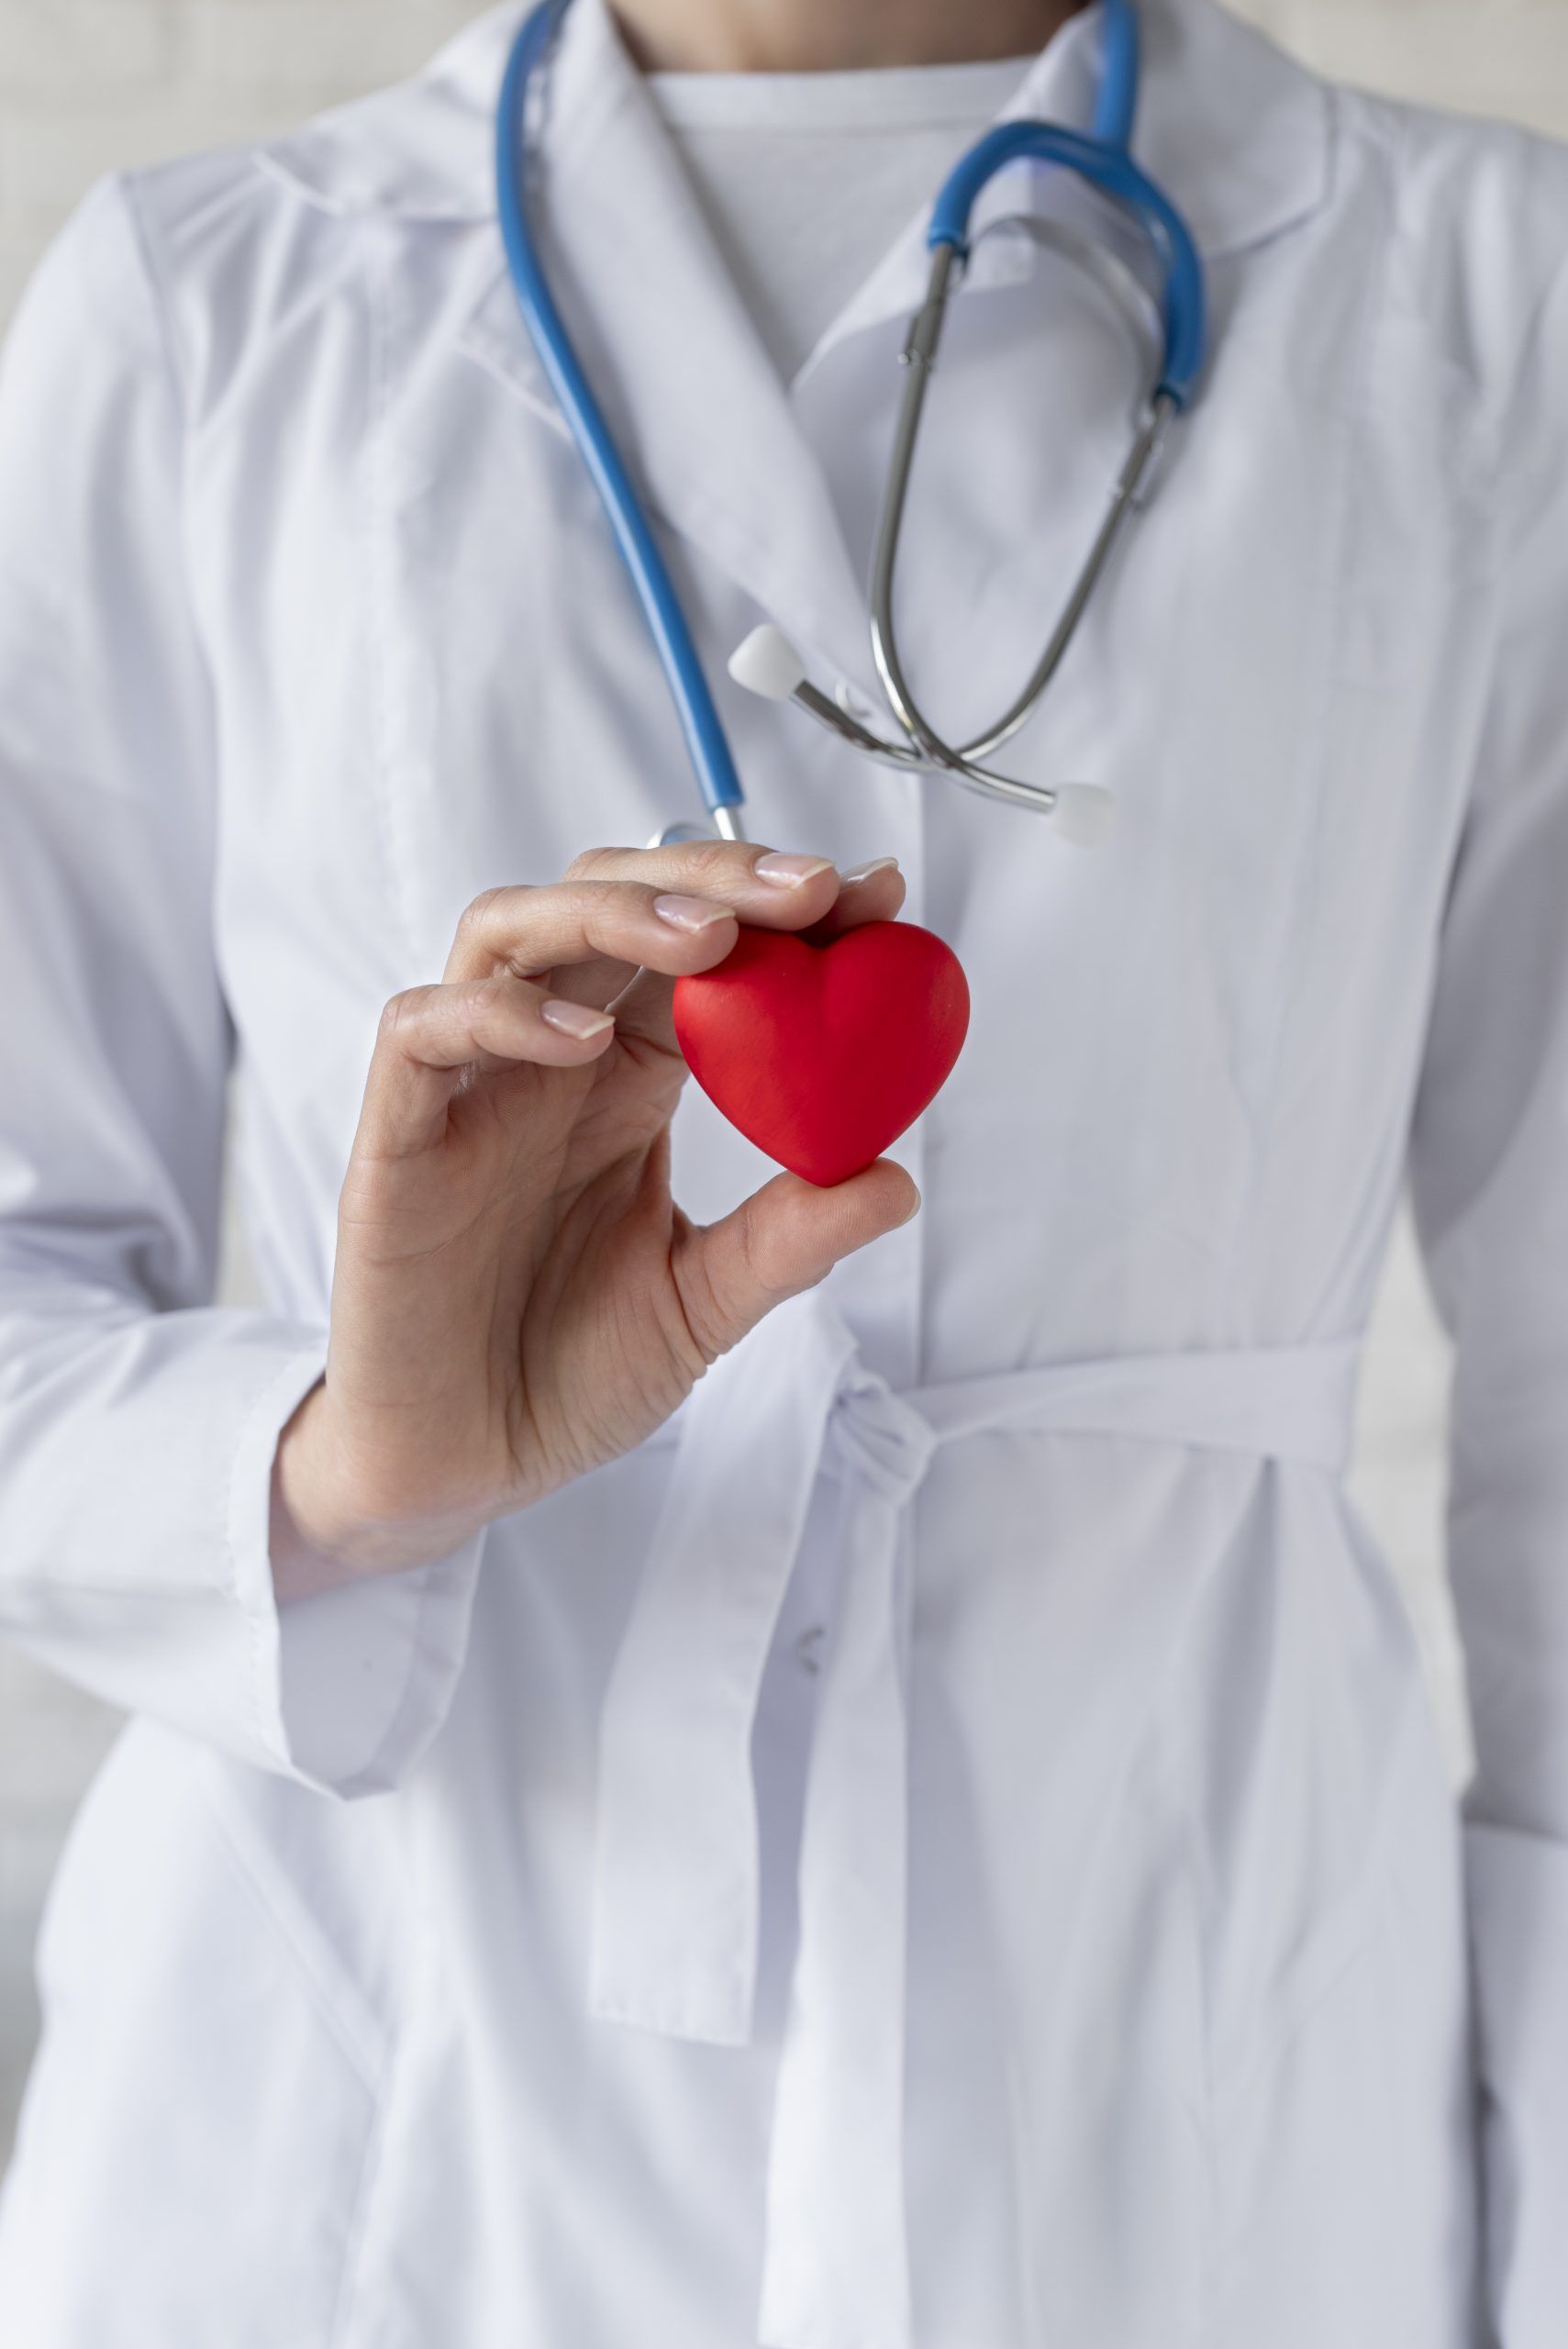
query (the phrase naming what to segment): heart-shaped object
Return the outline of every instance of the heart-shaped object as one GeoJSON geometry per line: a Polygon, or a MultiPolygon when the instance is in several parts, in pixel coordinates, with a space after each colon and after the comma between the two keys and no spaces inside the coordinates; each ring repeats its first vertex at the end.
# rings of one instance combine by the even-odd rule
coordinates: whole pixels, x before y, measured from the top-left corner
{"type": "Polygon", "coordinates": [[[969,1020],[969,991],[961,963],[942,941],[916,924],[873,920],[818,945],[793,934],[741,928],[735,949],[714,971],[679,978],[673,991],[674,1025],[681,1048],[696,1081],[729,1121],[767,1154],[816,1186],[836,1185],[867,1166],[920,1115],[949,1075],[962,1049],[969,1020]]]}

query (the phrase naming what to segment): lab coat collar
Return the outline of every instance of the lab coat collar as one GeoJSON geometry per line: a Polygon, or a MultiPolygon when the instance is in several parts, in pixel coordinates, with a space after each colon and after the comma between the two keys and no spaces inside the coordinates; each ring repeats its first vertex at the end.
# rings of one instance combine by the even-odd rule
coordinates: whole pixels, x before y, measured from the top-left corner
{"type": "MultiPolygon", "coordinates": [[[[1263,37],[1209,0],[1143,0],[1145,70],[1133,152],[1183,210],[1202,249],[1211,257],[1258,244],[1310,214],[1325,199],[1329,173],[1329,112],[1325,86],[1263,37]]],[[[436,223],[473,221],[494,217],[492,118],[507,50],[524,10],[506,0],[453,40],[414,79],[328,114],[258,150],[264,166],[326,209],[436,223]]],[[[1093,5],[1052,36],[1005,113],[1049,110],[1060,119],[1086,121],[1097,57],[1100,9],[1093,5]]],[[[577,62],[602,53],[605,0],[575,0],[563,34],[558,77],[569,83],[577,62]]],[[[567,91],[562,88],[557,117],[563,138],[569,135],[567,91]]],[[[581,96],[592,100],[587,75],[578,75],[581,96]]]]}
{"type": "MultiPolygon", "coordinates": [[[[872,709],[882,706],[869,646],[863,584],[849,551],[819,457],[719,254],[694,190],[604,0],[573,0],[546,82],[539,139],[540,228],[559,303],[614,432],[652,510],[709,558],[827,674],[872,709]]],[[[1321,199],[1328,167],[1322,88],[1207,0],[1146,0],[1146,68],[1139,153],[1173,190],[1211,253],[1279,228],[1321,199]]],[[[450,45],[419,80],[322,119],[261,152],[265,166],[329,209],[438,225],[482,222],[493,216],[493,115],[505,60],[522,11],[509,0],[450,45]]],[[[521,321],[498,244],[493,266],[458,344],[558,432],[566,430],[521,321]]],[[[1102,11],[1095,5],[1062,25],[1030,67],[1004,114],[1036,113],[1086,126],[1095,87],[1102,11]]],[[[837,342],[916,308],[927,276],[921,221],[913,218],[811,355],[808,370],[837,342]]],[[[978,244],[961,284],[962,297],[1028,276],[1037,263],[1028,240],[1001,237],[978,244]]],[[[974,229],[1020,204],[1017,179],[1001,173],[981,195],[974,229]]],[[[1056,201],[1062,175],[1040,174],[1056,201]]]]}
{"type": "MultiPolygon", "coordinates": [[[[613,432],[651,510],[707,555],[764,616],[799,647],[813,669],[873,709],[883,704],[871,651],[864,584],[850,553],[820,457],[790,387],[782,382],[716,242],[681,159],[603,0],[573,0],[537,121],[538,224],[556,297],[613,432]]],[[[525,329],[498,248],[490,283],[460,336],[460,345],[561,433],[567,429],[525,329]]],[[[856,295],[827,329],[806,368],[850,335],[910,314],[921,299],[928,273],[922,217],[913,216],[856,295]]],[[[1030,71],[1013,106],[1040,92],[1051,103],[1092,105],[1092,62],[1084,62],[1079,90],[1064,81],[1064,62],[1094,34],[1090,17],[1071,21],[1030,71]]],[[[965,295],[1025,278],[1036,265],[1033,247],[1021,239],[979,241],[962,283],[965,295]]],[[[975,232],[1020,201],[1001,174],[975,206],[975,232]]],[[[516,15],[483,25],[504,53],[516,15]]]]}

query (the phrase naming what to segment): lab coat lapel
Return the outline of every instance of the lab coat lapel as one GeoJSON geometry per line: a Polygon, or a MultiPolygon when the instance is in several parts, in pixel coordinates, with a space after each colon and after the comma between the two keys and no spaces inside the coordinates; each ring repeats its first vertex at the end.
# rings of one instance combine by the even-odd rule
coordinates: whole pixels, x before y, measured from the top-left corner
{"type": "MultiPolygon", "coordinates": [[[[870,688],[863,589],[852,569],[819,462],[717,250],[675,152],[601,0],[574,0],[550,79],[539,154],[535,205],[558,302],[617,440],[654,514],[710,557],[802,646],[870,688]]],[[[460,338],[462,349],[563,430],[504,268],[498,267],[460,338]]]]}
{"type": "MultiPolygon", "coordinates": [[[[613,428],[655,515],[709,556],[826,671],[881,707],[867,638],[864,587],[846,542],[823,457],[812,445],[822,420],[798,393],[836,345],[909,315],[923,297],[927,269],[922,221],[913,219],[826,335],[792,391],[780,382],[719,255],[673,147],[601,0],[573,0],[554,63],[541,141],[541,220],[559,301],[613,428]]],[[[1211,261],[1279,234],[1316,208],[1328,189],[1329,141],[1323,91],[1268,41],[1206,0],[1149,0],[1143,10],[1145,68],[1134,151],[1173,195],[1211,261]]],[[[1034,115],[1086,128],[1098,80],[1102,12],[1095,6],[1067,22],[1030,67],[1002,117],[1034,115]]],[[[500,264],[462,336],[462,346],[559,430],[565,431],[500,264]]],[[[1115,216],[1064,174],[1042,169],[1000,174],[981,195],[974,228],[1024,208],[1095,213],[1097,233],[1118,234],[1115,216]]],[[[1039,253],[1024,239],[979,241],[961,293],[996,292],[1034,273],[1039,253]]],[[[483,28],[491,45],[481,67],[477,37],[466,65],[472,87],[495,74],[514,12],[501,12],[483,28]]],[[[890,364],[887,398],[890,417],[899,382],[890,364]]]]}
{"type": "MultiPolygon", "coordinates": [[[[706,554],[817,662],[881,707],[867,646],[864,598],[804,406],[779,380],[728,277],[683,172],[602,0],[573,0],[550,79],[542,214],[561,305],[654,517],[706,554]]],[[[1328,101],[1324,89],[1262,37],[1207,0],[1144,0],[1145,72],[1133,151],[1181,206],[1208,258],[1240,251],[1295,225],[1324,200],[1330,166],[1328,101]]],[[[416,80],[329,114],[257,151],[261,165],[331,212],[371,212],[434,227],[494,221],[492,119],[507,49],[523,10],[507,0],[463,33],[416,80]]],[[[457,343],[552,429],[566,430],[529,343],[498,250],[457,343]]],[[[1087,121],[1098,65],[1101,10],[1091,6],[1052,38],[1005,111],[1087,121]]],[[[908,310],[918,301],[926,274],[922,238],[913,222],[825,337],[816,356],[908,310]]],[[[982,200],[981,215],[1063,199],[1059,174],[1005,173],[982,200]]],[[[981,246],[965,291],[1028,277],[1036,261],[1020,239],[981,246]]]]}

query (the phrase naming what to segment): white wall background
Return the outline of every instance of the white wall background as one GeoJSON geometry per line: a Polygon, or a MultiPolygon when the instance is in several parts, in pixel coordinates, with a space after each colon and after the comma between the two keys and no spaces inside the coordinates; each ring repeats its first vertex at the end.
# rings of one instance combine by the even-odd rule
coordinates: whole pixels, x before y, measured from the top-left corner
{"type": "MultiPolygon", "coordinates": [[[[6,315],[42,243],[92,180],[105,170],[268,131],[410,69],[479,9],[460,0],[0,0],[0,321],[6,315]]],[[[1568,135],[1568,0],[1240,0],[1241,9],[1316,65],[1351,79],[1430,102],[1501,114],[1568,135]]],[[[1402,1230],[1378,1315],[1364,1387],[1355,1492],[1396,1563],[1423,1641],[1458,1772],[1464,1764],[1459,1676],[1440,1577],[1443,1362],[1407,1233],[1402,1230]]],[[[0,2163],[35,2030],[29,1962],[38,1913],[61,1837],[84,1784],[115,1731],[112,1718],[17,1658],[0,1652],[0,2163]]]]}

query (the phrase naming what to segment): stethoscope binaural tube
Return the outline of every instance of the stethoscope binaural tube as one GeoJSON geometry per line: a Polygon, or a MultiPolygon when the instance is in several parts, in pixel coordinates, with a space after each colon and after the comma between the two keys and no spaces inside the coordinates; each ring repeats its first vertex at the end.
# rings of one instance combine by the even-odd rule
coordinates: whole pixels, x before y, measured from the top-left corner
{"type": "MultiPolygon", "coordinates": [[[[1186,402],[1204,362],[1206,334],[1203,275],[1196,250],[1181,217],[1119,145],[1050,124],[1023,120],[998,126],[961,160],[938,195],[928,236],[931,264],[926,302],[912,322],[901,358],[907,372],[877,530],[871,594],[873,651],[888,703],[904,733],[930,764],[984,795],[1059,814],[1062,794],[1005,776],[980,763],[1017,733],[1038,705],[1065,654],[1094,590],[1159,451],[1168,423],[1186,402]],[[1139,228],[1162,274],[1162,349],[1105,517],[1039,662],[1015,701],[990,729],[963,746],[950,744],[918,706],[899,653],[894,612],[897,553],[919,425],[954,275],[968,256],[970,216],[982,190],[997,172],[1018,159],[1063,165],[1110,198],[1139,228]]],[[[1095,261],[1095,274],[1107,283],[1103,259],[1095,261]]],[[[1072,239],[1051,239],[1070,250],[1072,239]]]]}

